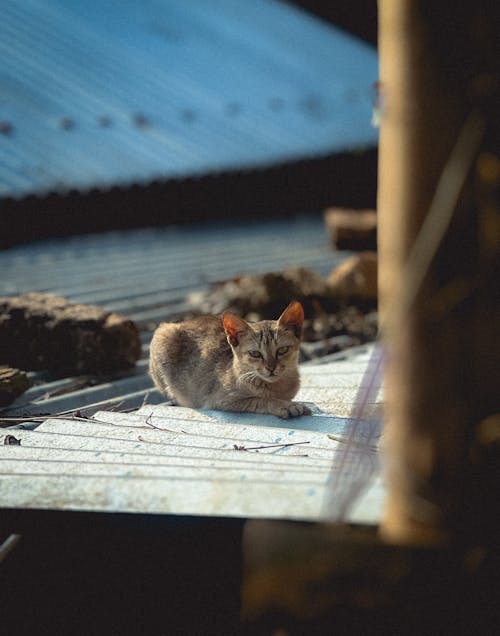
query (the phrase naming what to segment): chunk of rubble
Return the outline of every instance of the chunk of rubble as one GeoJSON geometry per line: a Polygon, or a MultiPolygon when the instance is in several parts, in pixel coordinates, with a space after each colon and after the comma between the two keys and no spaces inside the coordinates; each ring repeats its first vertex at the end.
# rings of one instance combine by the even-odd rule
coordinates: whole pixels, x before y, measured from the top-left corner
{"type": "Polygon", "coordinates": [[[255,275],[246,275],[233,279],[214,284],[208,292],[190,296],[190,303],[201,313],[217,314],[227,311],[232,311],[249,320],[276,319],[291,300],[297,300],[303,304],[306,315],[311,315],[320,311],[335,311],[338,307],[338,303],[325,278],[309,268],[297,267],[281,271],[255,275]]]}
{"type": "Polygon", "coordinates": [[[31,292],[15,297],[0,298],[0,363],[29,370],[46,369],[57,375],[74,374],[100,374],[113,372],[131,367],[140,358],[141,348],[139,332],[135,324],[127,317],[107,311],[95,306],[73,303],[62,297],[41,293],[31,292]]]}
{"type": "Polygon", "coordinates": [[[29,388],[29,381],[27,375],[24,371],[15,368],[4,366],[0,366],[0,407],[6,406],[10,404],[20,395],[29,388]]]}
{"type": "Polygon", "coordinates": [[[343,250],[363,251],[364,250],[376,250],[377,244],[377,218],[376,211],[371,209],[358,210],[345,208],[335,208],[327,208],[324,214],[325,224],[332,244],[336,249],[343,250]]]}
{"type": "Polygon", "coordinates": [[[377,253],[367,251],[354,255],[343,262],[331,272],[328,281],[331,291],[340,299],[354,301],[363,301],[376,303],[378,294],[377,275],[377,253]]]}
{"type": "Polygon", "coordinates": [[[310,359],[352,346],[374,340],[377,334],[376,296],[359,297],[359,288],[354,284],[337,286],[319,274],[307,268],[293,268],[277,272],[271,272],[259,275],[247,275],[212,285],[208,291],[191,295],[189,299],[192,311],[191,315],[206,314],[220,314],[225,311],[232,311],[251,321],[266,319],[276,319],[292,299],[298,300],[303,304],[306,317],[303,329],[303,342],[312,344],[303,346],[303,359],[310,359]],[[348,291],[355,292],[351,298],[348,291]]]}

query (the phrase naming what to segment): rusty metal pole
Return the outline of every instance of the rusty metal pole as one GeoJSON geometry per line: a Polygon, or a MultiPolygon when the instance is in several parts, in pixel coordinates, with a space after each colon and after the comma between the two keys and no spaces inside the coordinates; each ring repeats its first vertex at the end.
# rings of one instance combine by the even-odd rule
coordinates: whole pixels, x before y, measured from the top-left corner
{"type": "MultiPolygon", "coordinates": [[[[498,285],[491,273],[499,270],[499,237],[495,203],[486,214],[478,193],[484,185],[481,169],[487,155],[493,182],[499,147],[497,115],[500,59],[496,28],[499,21],[499,8],[483,2],[431,2],[427,0],[379,0],[380,101],[382,110],[379,155],[379,288],[383,337],[387,351],[385,449],[389,495],[381,530],[382,536],[393,542],[435,544],[455,539],[471,528],[474,505],[467,498],[475,497],[468,482],[476,474],[469,465],[480,421],[494,418],[499,409],[500,319],[498,285]]],[[[491,199],[498,202],[498,189],[491,199]]]]}

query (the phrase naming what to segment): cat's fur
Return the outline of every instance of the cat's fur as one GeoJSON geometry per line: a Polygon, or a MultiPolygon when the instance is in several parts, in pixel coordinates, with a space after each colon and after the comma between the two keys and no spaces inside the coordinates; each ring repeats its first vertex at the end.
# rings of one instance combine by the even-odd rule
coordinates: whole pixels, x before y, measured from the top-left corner
{"type": "Polygon", "coordinates": [[[203,316],[179,323],[162,323],[155,332],[150,346],[150,373],[159,390],[182,406],[272,414],[284,418],[310,414],[307,406],[291,401],[299,389],[298,355],[304,313],[301,303],[294,301],[285,310],[278,320],[250,323],[231,313],[227,313],[222,316],[203,316]]]}

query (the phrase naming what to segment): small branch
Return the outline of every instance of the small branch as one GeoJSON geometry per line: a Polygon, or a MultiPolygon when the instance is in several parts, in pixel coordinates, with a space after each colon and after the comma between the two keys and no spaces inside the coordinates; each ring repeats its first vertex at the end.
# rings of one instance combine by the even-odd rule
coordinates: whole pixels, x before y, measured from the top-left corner
{"type": "Polygon", "coordinates": [[[21,534],[11,534],[0,546],[0,564],[6,559],[8,555],[15,547],[21,538],[21,534]]]}
{"type": "Polygon", "coordinates": [[[233,445],[234,450],[243,451],[254,451],[263,449],[274,448],[278,448],[276,447],[282,448],[299,445],[307,444],[311,443],[308,440],[303,442],[287,443],[282,444],[260,445],[262,446],[250,447],[240,446],[236,444],[233,445]]]}
{"type": "Polygon", "coordinates": [[[53,417],[55,416],[48,415],[44,416],[34,416],[28,417],[26,416],[22,417],[4,416],[0,416],[0,422],[8,424],[13,423],[33,422],[36,421],[44,421],[49,418],[53,417]]]}
{"type": "Polygon", "coordinates": [[[145,422],[147,425],[155,429],[160,430],[162,430],[158,427],[152,423],[152,421],[153,413],[150,413],[146,419],[145,422]]]}
{"type": "Polygon", "coordinates": [[[120,408],[125,402],[126,401],[122,400],[115,405],[110,407],[110,412],[120,412],[120,408]]]}
{"type": "Polygon", "coordinates": [[[353,440],[347,437],[331,434],[327,434],[327,437],[332,440],[340,443],[344,443],[349,444],[371,450],[376,451],[378,450],[378,447],[375,445],[366,444],[362,442],[353,440]]]}
{"type": "MultiPolygon", "coordinates": [[[[171,429],[159,427],[153,424],[152,421],[153,413],[150,413],[148,417],[146,418],[145,423],[146,424],[150,427],[156,430],[164,431],[174,433],[178,433],[179,431],[176,431],[171,429]]],[[[185,433],[185,431],[181,431],[181,432],[185,433]]]]}
{"type": "MultiPolygon", "coordinates": [[[[111,422],[107,422],[97,419],[93,416],[88,416],[82,415],[81,411],[75,408],[74,410],[66,411],[54,414],[38,415],[20,417],[10,416],[0,417],[0,422],[7,424],[12,424],[28,422],[38,422],[43,423],[49,419],[79,421],[97,423],[113,426],[120,426],[122,425],[111,422]]],[[[151,413],[148,417],[145,422],[148,428],[152,428],[159,430],[175,433],[180,432],[169,429],[159,427],[150,422],[153,414],[151,413]]],[[[146,428],[145,426],[140,428],[146,428]]],[[[180,431],[184,433],[186,431],[180,431]]]]}
{"type": "Polygon", "coordinates": [[[154,441],[146,439],[141,435],[138,435],[137,438],[139,441],[150,444],[163,445],[165,444],[162,442],[154,441]]]}

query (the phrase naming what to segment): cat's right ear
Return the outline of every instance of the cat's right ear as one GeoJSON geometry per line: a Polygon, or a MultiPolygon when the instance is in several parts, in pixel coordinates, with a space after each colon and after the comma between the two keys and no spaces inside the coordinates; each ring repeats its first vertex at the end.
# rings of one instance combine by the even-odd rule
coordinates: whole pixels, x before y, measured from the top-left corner
{"type": "Polygon", "coordinates": [[[222,318],[223,322],[224,329],[226,333],[228,341],[232,346],[237,346],[239,341],[238,336],[248,330],[248,325],[243,319],[236,315],[231,313],[224,313],[222,318]]]}

